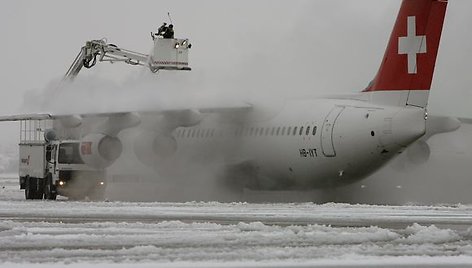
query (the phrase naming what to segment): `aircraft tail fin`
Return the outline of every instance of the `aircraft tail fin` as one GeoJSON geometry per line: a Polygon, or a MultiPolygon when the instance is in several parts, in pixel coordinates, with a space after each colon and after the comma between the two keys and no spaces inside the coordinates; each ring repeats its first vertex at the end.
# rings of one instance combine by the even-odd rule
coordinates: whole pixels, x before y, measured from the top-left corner
{"type": "Polygon", "coordinates": [[[395,24],[382,62],[378,72],[374,79],[363,92],[368,92],[372,94],[372,101],[379,100],[383,98],[393,98],[394,95],[401,96],[401,100],[392,100],[399,105],[409,105],[422,107],[426,107],[433,76],[448,0],[403,0],[397,19],[395,24]],[[375,94],[383,92],[385,94],[375,94]]]}

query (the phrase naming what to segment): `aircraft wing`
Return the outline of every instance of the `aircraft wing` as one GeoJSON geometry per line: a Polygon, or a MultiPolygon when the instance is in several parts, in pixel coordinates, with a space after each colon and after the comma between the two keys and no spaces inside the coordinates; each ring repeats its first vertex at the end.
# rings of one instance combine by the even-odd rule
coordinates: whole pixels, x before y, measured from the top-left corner
{"type": "Polygon", "coordinates": [[[133,113],[148,115],[177,115],[182,113],[186,113],[190,111],[205,114],[217,113],[222,114],[241,113],[245,113],[251,110],[253,105],[246,103],[229,106],[220,107],[216,106],[214,107],[192,108],[186,108],[155,110],[131,111],[121,111],[103,112],[81,113],[62,114],[46,113],[42,113],[22,114],[14,115],[0,116],[0,122],[28,120],[42,120],[65,119],[76,116],[83,118],[91,118],[95,117],[98,118],[113,117],[133,113]]]}
{"type": "Polygon", "coordinates": [[[14,115],[4,116],[0,116],[0,122],[11,121],[31,120],[43,120],[54,119],[54,116],[50,114],[44,113],[42,114],[26,114],[14,115]]]}

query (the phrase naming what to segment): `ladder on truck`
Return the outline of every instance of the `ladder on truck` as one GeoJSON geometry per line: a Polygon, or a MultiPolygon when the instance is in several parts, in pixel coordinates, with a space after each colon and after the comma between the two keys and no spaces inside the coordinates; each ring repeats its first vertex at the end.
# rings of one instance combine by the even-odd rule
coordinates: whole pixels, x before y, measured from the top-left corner
{"type": "Polygon", "coordinates": [[[53,121],[50,119],[26,119],[24,120],[19,120],[20,129],[19,127],[20,135],[20,144],[43,144],[46,142],[45,133],[49,130],[53,128],[53,121]]]}

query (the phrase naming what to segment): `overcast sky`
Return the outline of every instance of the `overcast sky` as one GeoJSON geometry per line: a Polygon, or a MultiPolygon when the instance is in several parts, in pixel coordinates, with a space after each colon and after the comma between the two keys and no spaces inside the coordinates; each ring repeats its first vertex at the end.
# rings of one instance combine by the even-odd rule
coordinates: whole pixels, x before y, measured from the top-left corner
{"type": "MultiPolygon", "coordinates": [[[[151,90],[166,93],[154,95],[172,103],[175,99],[191,96],[209,99],[238,92],[243,96],[281,95],[302,96],[312,93],[337,93],[361,91],[373,77],[379,65],[401,0],[322,0],[251,1],[247,0],[229,1],[216,0],[194,1],[123,1],[5,0],[0,2],[1,63],[0,78],[1,93],[0,114],[12,114],[26,112],[25,102],[34,108],[48,110],[44,100],[48,85],[63,75],[86,40],[105,38],[121,47],[145,53],[151,50],[152,43],[149,35],[167,18],[167,10],[172,13],[177,37],[189,37],[193,44],[190,57],[192,72],[183,74],[163,74],[159,76],[151,90]],[[43,103],[34,107],[35,101],[43,103]]],[[[449,4],[430,100],[430,113],[472,117],[472,65],[471,0],[452,0],[449,4]]],[[[140,106],[140,102],[149,101],[150,89],[138,90],[131,85],[141,70],[131,66],[110,65],[103,63],[95,68],[81,73],[79,81],[85,87],[81,93],[64,95],[62,100],[66,105],[94,102],[99,105],[126,100],[132,109],[140,106]],[[106,81],[107,95],[99,94],[100,86],[87,84],[83,81],[97,80],[106,81]],[[113,95],[111,85],[118,85],[117,93],[113,95]]],[[[17,140],[17,123],[0,126],[4,134],[1,139],[15,144],[17,140]]]]}

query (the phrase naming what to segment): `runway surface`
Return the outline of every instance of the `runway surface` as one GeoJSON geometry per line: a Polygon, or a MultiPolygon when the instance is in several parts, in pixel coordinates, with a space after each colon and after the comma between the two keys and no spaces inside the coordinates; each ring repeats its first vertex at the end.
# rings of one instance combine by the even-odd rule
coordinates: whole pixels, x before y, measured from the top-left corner
{"type": "Polygon", "coordinates": [[[67,264],[71,267],[185,267],[315,267],[323,266],[338,267],[359,267],[372,266],[395,267],[472,267],[472,206],[465,205],[445,206],[385,206],[299,203],[283,204],[259,204],[206,202],[172,203],[94,202],[50,201],[23,201],[23,192],[18,190],[17,179],[3,178],[0,183],[0,267],[53,267],[67,264]]]}

